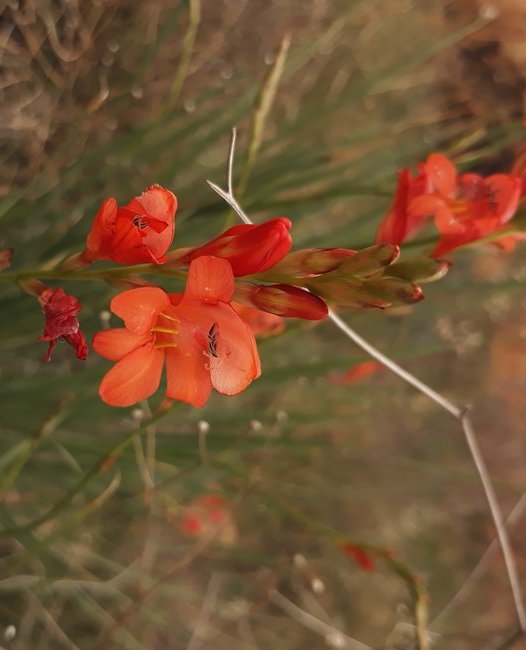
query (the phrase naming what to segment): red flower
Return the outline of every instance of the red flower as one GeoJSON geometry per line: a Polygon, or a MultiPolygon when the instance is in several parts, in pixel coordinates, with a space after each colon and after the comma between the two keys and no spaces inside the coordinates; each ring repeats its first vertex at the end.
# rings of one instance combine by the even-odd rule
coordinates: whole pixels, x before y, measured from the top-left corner
{"type": "Polygon", "coordinates": [[[365,571],[371,571],[375,569],[375,564],[373,559],[363,548],[347,543],[342,543],[341,548],[343,552],[346,556],[351,557],[357,564],[361,568],[365,571]]]}
{"type": "Polygon", "coordinates": [[[458,176],[454,164],[446,157],[437,153],[428,156],[426,163],[419,166],[419,175],[412,179],[407,168],[401,171],[393,205],[380,226],[377,236],[377,242],[402,243],[409,235],[420,227],[428,215],[432,215],[437,229],[441,234],[439,241],[432,253],[433,257],[439,257],[460,246],[473,242],[497,231],[513,217],[517,208],[521,191],[521,179],[513,175],[497,174],[484,178],[476,174],[465,174],[458,176]]]}
{"type": "Polygon", "coordinates": [[[41,292],[38,299],[44,312],[46,321],[44,333],[38,340],[49,342],[49,348],[44,358],[47,362],[51,360],[51,354],[58,340],[65,340],[74,348],[78,359],[86,360],[88,352],[87,346],[84,336],[81,331],[77,315],[81,308],[81,302],[73,296],[66,294],[60,287],[54,290],[48,287],[41,292]]]}
{"type": "Polygon", "coordinates": [[[422,218],[410,214],[409,207],[414,199],[430,189],[429,184],[426,165],[420,163],[418,175],[413,178],[408,168],[402,169],[399,174],[397,187],[392,205],[379,226],[376,237],[376,243],[383,243],[400,244],[421,225],[422,218]]]}
{"type": "Polygon", "coordinates": [[[292,223],[286,218],[278,217],[258,225],[250,224],[238,225],[230,228],[214,239],[207,243],[188,252],[185,258],[186,264],[204,254],[227,259],[230,263],[235,276],[249,275],[265,271],[277,264],[290,250],[292,241],[289,231],[292,223]]]}
{"type": "Polygon", "coordinates": [[[204,255],[191,263],[184,295],[168,295],[158,287],[145,287],[129,290],[116,296],[111,303],[111,310],[125,321],[125,328],[105,330],[96,334],[93,343],[95,350],[104,357],[118,363],[103,377],[99,392],[104,402],[115,406],[129,406],[152,395],[158,388],[164,363],[167,370],[167,396],[200,407],[205,404],[213,387],[220,393],[231,395],[241,392],[260,374],[260,365],[253,333],[236,313],[230,303],[234,289],[233,273],[228,261],[204,255]]]}
{"type": "Polygon", "coordinates": [[[498,230],[514,216],[520,198],[521,182],[518,177],[502,174],[497,174],[484,178],[476,174],[464,174],[457,177],[455,167],[446,157],[439,154],[431,154],[426,163],[432,191],[414,199],[410,207],[410,213],[415,216],[424,217],[428,214],[432,214],[437,228],[442,235],[432,253],[433,257],[439,257],[458,247],[478,240],[498,230]]]}
{"type": "Polygon", "coordinates": [[[183,533],[190,536],[199,537],[213,534],[218,536],[218,540],[225,544],[231,544],[235,542],[237,535],[235,525],[231,518],[230,510],[227,502],[222,496],[211,494],[205,494],[191,501],[184,509],[184,513],[180,520],[180,528],[183,533]]]}
{"type": "Polygon", "coordinates": [[[101,205],[87,239],[87,246],[82,256],[83,261],[90,262],[97,260],[109,259],[122,264],[156,263],[161,265],[165,260],[165,254],[173,240],[175,224],[174,218],[177,205],[176,197],[168,190],[158,185],[152,185],[141,195],[133,199],[125,207],[118,207],[114,198],[107,199],[101,205]]]}

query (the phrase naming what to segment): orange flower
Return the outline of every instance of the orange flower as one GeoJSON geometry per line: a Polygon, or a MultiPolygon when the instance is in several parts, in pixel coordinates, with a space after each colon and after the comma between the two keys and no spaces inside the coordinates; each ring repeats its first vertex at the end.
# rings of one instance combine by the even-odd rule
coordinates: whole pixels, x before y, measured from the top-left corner
{"type": "Polygon", "coordinates": [[[110,259],[121,264],[155,263],[160,264],[166,260],[164,256],[173,241],[177,201],[172,192],[158,185],[152,185],[141,195],[133,199],[125,207],[118,207],[114,198],[109,198],[103,202],[96,216],[91,230],[88,235],[86,249],[81,256],[82,261],[90,263],[96,260],[110,259]]]}
{"type": "Polygon", "coordinates": [[[167,396],[200,407],[206,403],[212,388],[223,394],[232,395],[241,392],[260,374],[260,365],[254,337],[250,328],[237,314],[230,303],[234,288],[234,277],[229,263],[225,260],[204,255],[191,263],[184,295],[169,295],[158,287],[143,287],[123,292],[112,299],[111,310],[125,321],[125,328],[105,330],[96,334],[93,343],[94,349],[102,356],[117,363],[103,378],[99,391],[104,402],[116,406],[129,406],[152,395],[158,388],[164,364],[167,370],[167,396]]]}

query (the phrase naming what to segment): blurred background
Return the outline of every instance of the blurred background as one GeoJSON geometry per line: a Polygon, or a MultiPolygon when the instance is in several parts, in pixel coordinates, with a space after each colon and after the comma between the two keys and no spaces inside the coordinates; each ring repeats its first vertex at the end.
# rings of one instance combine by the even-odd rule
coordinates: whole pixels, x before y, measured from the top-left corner
{"type": "MultiPolygon", "coordinates": [[[[203,410],[178,405],[142,429],[140,423],[159,408],[160,395],[138,409],[113,409],[98,400],[97,385],[109,365],[93,354],[81,364],[66,346],[58,346],[51,364],[43,362],[42,314],[35,300],[11,286],[1,285],[0,471],[2,534],[0,541],[0,646],[11,649],[258,650],[365,647],[397,649],[415,648],[414,613],[428,610],[431,647],[457,650],[503,647],[517,626],[502,559],[494,548],[479,565],[495,534],[458,422],[385,370],[359,375],[352,371],[367,358],[329,324],[289,323],[284,333],[261,343],[262,377],[239,397],[214,396],[203,410]],[[368,556],[342,552],[341,541],[369,549],[368,556]]],[[[66,254],[81,249],[100,201],[113,195],[123,204],[154,182],[172,189],[179,197],[175,246],[192,245],[219,234],[231,216],[206,183],[207,178],[223,184],[230,128],[240,128],[235,171],[239,200],[255,222],[281,214],[292,219],[295,246],[367,247],[391,200],[399,167],[415,165],[436,149],[451,155],[460,167],[485,173],[506,172],[523,138],[526,10],[523,0],[304,0],[152,0],[146,3],[114,0],[12,0],[0,2],[0,245],[15,247],[13,270],[53,265],[66,254]]],[[[512,537],[521,576],[526,576],[525,468],[526,370],[526,252],[506,254],[488,246],[455,253],[449,276],[425,288],[426,300],[410,308],[343,316],[378,347],[459,405],[468,404],[506,516],[513,511],[512,537]]],[[[62,287],[82,299],[81,325],[89,337],[100,328],[115,288],[96,282],[61,282],[62,287]]]]}

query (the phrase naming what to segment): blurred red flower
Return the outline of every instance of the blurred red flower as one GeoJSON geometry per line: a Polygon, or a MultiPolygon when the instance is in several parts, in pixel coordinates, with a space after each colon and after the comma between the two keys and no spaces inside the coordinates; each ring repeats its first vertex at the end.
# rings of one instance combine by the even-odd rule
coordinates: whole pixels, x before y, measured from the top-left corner
{"type": "Polygon", "coordinates": [[[343,385],[352,385],[360,382],[384,367],[379,361],[371,360],[357,364],[349,369],[342,373],[335,373],[331,375],[331,380],[334,384],[343,385]]]}
{"type": "Polygon", "coordinates": [[[191,263],[184,295],[170,295],[156,287],[143,287],[123,292],[112,299],[111,310],[125,321],[125,328],[105,330],[96,334],[93,343],[95,350],[104,357],[117,363],[103,378],[99,391],[104,402],[116,406],[129,406],[152,395],[158,388],[165,361],[167,372],[167,396],[200,407],[206,403],[213,387],[220,393],[231,395],[241,392],[260,374],[260,365],[254,336],[249,326],[239,317],[230,303],[234,289],[234,277],[229,263],[225,260],[204,255],[191,263]]]}
{"type": "Polygon", "coordinates": [[[375,563],[372,557],[362,548],[358,546],[347,543],[342,543],[341,548],[344,554],[349,557],[353,559],[359,567],[366,571],[371,571],[375,569],[375,563]]]}
{"type": "Polygon", "coordinates": [[[434,153],[429,156],[424,164],[419,165],[419,175],[412,179],[408,170],[402,170],[393,205],[381,224],[377,234],[377,242],[401,243],[422,225],[427,216],[433,216],[435,225],[441,235],[432,253],[432,257],[439,257],[458,247],[471,243],[498,231],[514,216],[521,194],[521,178],[510,174],[495,174],[485,178],[479,175],[469,173],[458,176],[454,165],[445,155],[434,153]]]}
{"type": "Polygon", "coordinates": [[[52,352],[58,340],[63,340],[70,344],[76,351],[77,358],[83,360],[87,358],[88,350],[85,338],[81,331],[77,315],[81,308],[81,304],[78,299],[65,293],[62,288],[52,289],[47,287],[39,294],[38,299],[44,313],[46,321],[44,333],[38,340],[49,342],[48,350],[44,358],[50,362],[52,352]]]}
{"type": "Polygon", "coordinates": [[[290,251],[292,240],[289,232],[291,225],[290,220],[282,217],[278,217],[257,225],[253,224],[245,224],[233,226],[211,241],[188,252],[184,258],[187,263],[203,255],[209,255],[227,259],[230,263],[235,276],[243,276],[266,271],[279,262],[290,251]]]}
{"type": "Polygon", "coordinates": [[[213,494],[205,494],[192,500],[189,504],[184,507],[183,514],[179,521],[180,530],[186,535],[196,537],[201,537],[207,535],[214,535],[220,543],[230,545],[236,542],[237,538],[237,530],[234,522],[231,516],[229,505],[225,498],[219,495],[213,494]]]}
{"type": "Polygon", "coordinates": [[[114,198],[109,198],[103,202],[96,216],[91,230],[88,235],[86,249],[81,257],[84,262],[91,262],[98,260],[110,259],[117,263],[126,264],[153,263],[160,264],[165,261],[165,254],[173,241],[177,201],[172,192],[158,185],[152,185],[141,195],[133,199],[125,207],[118,207],[114,198]]]}

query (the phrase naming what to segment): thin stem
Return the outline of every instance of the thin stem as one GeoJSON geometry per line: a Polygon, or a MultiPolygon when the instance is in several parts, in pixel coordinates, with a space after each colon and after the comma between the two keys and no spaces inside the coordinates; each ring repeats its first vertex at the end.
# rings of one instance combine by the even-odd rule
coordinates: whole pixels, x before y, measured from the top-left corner
{"type": "Polygon", "coordinates": [[[234,126],[231,131],[231,136],[229,148],[227,168],[227,188],[229,196],[233,197],[233,171],[234,157],[237,135],[237,130],[234,126]]]}
{"type": "Polygon", "coordinates": [[[324,622],[299,607],[276,590],[272,589],[268,593],[268,597],[271,602],[287,614],[291,618],[305,627],[327,638],[333,639],[338,645],[333,644],[335,647],[360,650],[372,650],[371,647],[345,634],[331,625],[324,622]]]}
{"type": "MultiPolygon", "coordinates": [[[[477,579],[481,577],[494,553],[500,548],[498,538],[494,538],[477,564],[470,574],[464,581],[456,593],[442,610],[439,614],[437,614],[431,624],[432,628],[439,626],[443,620],[447,618],[450,613],[456,609],[475,583],[477,579]]],[[[523,515],[526,510],[526,493],[524,493],[517,502],[507,518],[506,523],[507,528],[514,526],[523,515]]]]}
{"type": "Polygon", "coordinates": [[[187,274],[183,271],[179,271],[171,269],[165,269],[153,264],[145,264],[132,266],[114,267],[93,271],[87,271],[83,270],[75,271],[64,271],[59,268],[49,269],[35,269],[19,271],[14,271],[2,272],[0,275],[0,282],[9,282],[16,283],[23,279],[32,278],[48,279],[97,281],[104,280],[108,277],[126,277],[131,275],[146,274],[168,276],[185,278],[187,274]]]}
{"type": "Polygon", "coordinates": [[[521,630],[526,633],[526,612],[513,553],[504,521],[492,483],[490,475],[479,447],[467,409],[461,409],[398,365],[364,339],[351,328],[330,309],[329,317],[338,328],[359,347],[388,368],[394,373],[435,402],[460,422],[469,449],[483,487],[504,559],[515,606],[521,630]]]}
{"type": "Polygon", "coordinates": [[[214,183],[208,180],[206,181],[212,189],[232,208],[245,224],[251,224],[253,223],[244,212],[237,202],[234,197],[224,191],[224,190],[214,183]]]}
{"type": "Polygon", "coordinates": [[[523,597],[513,552],[506,527],[486,465],[480,450],[468,413],[466,409],[462,414],[460,420],[466,439],[469,448],[480,477],[497,532],[508,574],[510,584],[521,630],[526,633],[526,613],[524,606],[523,597]]]}
{"type": "Polygon", "coordinates": [[[351,328],[336,314],[331,310],[329,310],[329,319],[349,338],[359,347],[388,368],[402,379],[424,394],[456,418],[461,418],[463,411],[441,395],[408,372],[374,347],[351,328]]]}

